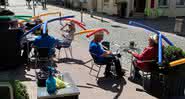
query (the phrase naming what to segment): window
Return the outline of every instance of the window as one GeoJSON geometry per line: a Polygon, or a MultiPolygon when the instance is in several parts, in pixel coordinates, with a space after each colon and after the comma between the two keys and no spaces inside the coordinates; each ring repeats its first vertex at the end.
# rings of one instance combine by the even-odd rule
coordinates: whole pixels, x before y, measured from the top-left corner
{"type": "Polygon", "coordinates": [[[117,6],[117,0],[113,0],[114,7],[115,6],[117,6]]]}
{"type": "Polygon", "coordinates": [[[87,3],[87,0],[80,0],[81,3],[87,3]]]}
{"type": "Polygon", "coordinates": [[[181,6],[179,7],[184,6],[185,6],[185,0],[176,0],[176,3],[177,7],[181,6]]]}
{"type": "Polygon", "coordinates": [[[87,3],[88,1],[89,0],[84,0],[84,3],[87,3]]]}
{"type": "Polygon", "coordinates": [[[104,6],[107,6],[109,4],[109,0],[104,0],[104,6]]]}
{"type": "Polygon", "coordinates": [[[168,5],[168,0],[159,0],[159,6],[162,7],[167,7],[168,5]]]}
{"type": "Polygon", "coordinates": [[[104,0],[104,3],[108,3],[110,1],[108,0],[104,0]]]}
{"type": "Polygon", "coordinates": [[[151,5],[150,3],[151,8],[154,8],[155,4],[155,0],[151,0],[151,5]]]}

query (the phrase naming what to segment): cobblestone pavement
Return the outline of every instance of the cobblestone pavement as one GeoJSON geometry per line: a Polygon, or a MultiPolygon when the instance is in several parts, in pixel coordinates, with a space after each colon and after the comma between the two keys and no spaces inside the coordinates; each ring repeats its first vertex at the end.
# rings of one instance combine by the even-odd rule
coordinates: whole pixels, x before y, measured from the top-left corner
{"type": "MultiPolygon", "coordinates": [[[[57,69],[63,72],[69,72],[72,76],[72,77],[79,88],[81,93],[80,95],[80,99],[124,99],[122,98],[129,99],[154,99],[156,98],[145,92],[140,92],[136,91],[136,88],[141,88],[141,86],[133,83],[128,80],[129,68],[130,64],[128,58],[122,57],[122,67],[127,70],[126,75],[122,80],[114,80],[108,79],[103,78],[103,68],[100,74],[100,79],[96,80],[94,76],[96,74],[95,70],[90,76],[89,71],[91,65],[89,61],[91,58],[88,52],[88,41],[84,35],[81,36],[76,36],[74,41],[72,45],[73,47],[73,59],[64,60],[65,56],[63,50],[60,57],[61,59],[57,61],[57,69]]],[[[104,39],[115,43],[122,44],[126,43],[127,45],[130,41],[134,41],[137,43],[137,47],[142,48],[147,45],[147,39],[150,34],[145,30],[140,28],[129,26],[121,22],[117,22],[109,18],[103,18],[107,22],[102,22],[97,19],[102,19],[96,15],[95,18],[91,18],[89,14],[84,13],[83,17],[83,21],[88,29],[95,28],[107,28],[111,35],[106,35],[104,39]]],[[[0,72],[1,76],[6,78],[7,75],[11,79],[21,79],[25,84],[28,88],[30,96],[30,99],[36,99],[36,95],[37,91],[36,88],[34,68],[28,66],[28,67],[10,71],[0,72]]],[[[25,5],[25,0],[9,0],[10,5],[8,8],[15,12],[15,13],[19,15],[21,14],[32,15],[33,9],[28,9],[25,5]]],[[[62,11],[63,16],[70,15],[75,15],[76,19],[80,20],[80,12],[75,11],[67,9],[60,8],[55,6],[48,5],[46,10],[42,10],[41,6],[36,6],[36,15],[46,12],[51,12],[62,11]]],[[[169,33],[163,32],[163,34],[169,38],[175,45],[184,49],[185,49],[185,38],[169,33]]],[[[56,37],[60,38],[60,23],[56,21],[56,22],[49,23],[49,32],[56,37]]],[[[52,15],[47,17],[44,17],[44,19],[49,19],[57,16],[52,15]]]]}

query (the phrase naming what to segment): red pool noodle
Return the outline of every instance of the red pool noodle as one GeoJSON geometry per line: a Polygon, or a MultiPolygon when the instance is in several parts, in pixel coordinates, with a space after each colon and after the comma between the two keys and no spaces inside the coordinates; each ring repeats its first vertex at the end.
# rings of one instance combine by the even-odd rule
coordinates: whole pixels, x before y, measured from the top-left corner
{"type": "Polygon", "coordinates": [[[88,38],[96,33],[103,31],[104,31],[108,34],[109,34],[108,30],[103,28],[99,28],[101,29],[98,29],[86,35],[87,39],[88,38]]]}

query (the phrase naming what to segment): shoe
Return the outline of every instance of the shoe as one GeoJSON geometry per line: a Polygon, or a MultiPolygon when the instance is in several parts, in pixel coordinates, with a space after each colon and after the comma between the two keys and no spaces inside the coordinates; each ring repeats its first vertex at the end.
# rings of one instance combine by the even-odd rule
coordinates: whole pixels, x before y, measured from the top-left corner
{"type": "Polygon", "coordinates": [[[120,78],[121,77],[125,75],[125,72],[121,72],[117,74],[120,78]]]}

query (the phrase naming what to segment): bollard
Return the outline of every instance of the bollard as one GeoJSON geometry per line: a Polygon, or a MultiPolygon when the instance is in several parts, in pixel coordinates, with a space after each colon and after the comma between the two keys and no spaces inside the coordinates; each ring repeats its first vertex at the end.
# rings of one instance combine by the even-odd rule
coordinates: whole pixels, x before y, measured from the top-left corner
{"type": "Polygon", "coordinates": [[[91,9],[90,12],[90,16],[93,17],[93,9],[91,9]]]}
{"type": "Polygon", "coordinates": [[[176,33],[179,35],[185,35],[185,34],[182,34],[183,21],[185,20],[177,18],[176,19],[174,31],[176,33]]]}

